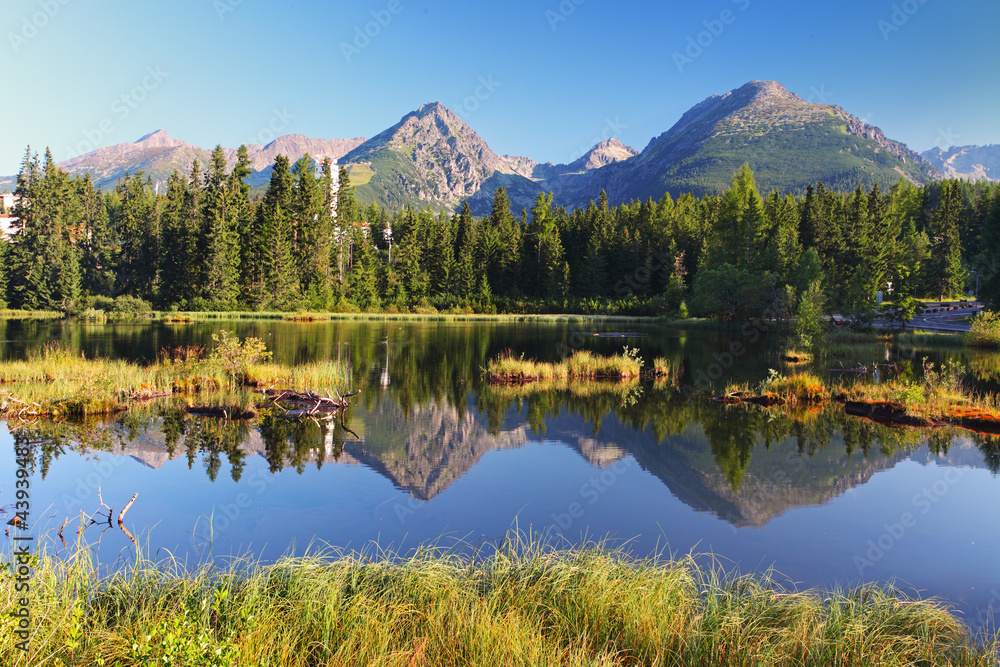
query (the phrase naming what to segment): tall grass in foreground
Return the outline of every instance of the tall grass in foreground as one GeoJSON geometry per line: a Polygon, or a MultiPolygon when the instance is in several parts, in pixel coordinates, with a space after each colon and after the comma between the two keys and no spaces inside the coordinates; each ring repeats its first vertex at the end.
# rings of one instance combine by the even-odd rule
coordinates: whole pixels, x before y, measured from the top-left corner
{"type": "MultiPolygon", "coordinates": [[[[786,591],[771,576],[729,577],[699,567],[689,558],[664,564],[634,559],[600,546],[557,552],[532,544],[517,544],[515,539],[490,556],[469,557],[424,550],[402,560],[383,555],[373,559],[338,553],[285,559],[270,567],[238,562],[226,569],[158,567],[149,562],[101,576],[85,549],[67,561],[42,554],[35,569],[30,651],[18,664],[129,667],[145,665],[313,667],[343,665],[455,666],[471,665],[995,665],[1000,636],[978,644],[956,617],[936,603],[909,600],[889,588],[830,593],[786,591]]],[[[0,667],[17,665],[14,635],[0,632],[0,667]]],[[[13,585],[0,587],[0,612],[5,620],[16,604],[13,585]]]]}

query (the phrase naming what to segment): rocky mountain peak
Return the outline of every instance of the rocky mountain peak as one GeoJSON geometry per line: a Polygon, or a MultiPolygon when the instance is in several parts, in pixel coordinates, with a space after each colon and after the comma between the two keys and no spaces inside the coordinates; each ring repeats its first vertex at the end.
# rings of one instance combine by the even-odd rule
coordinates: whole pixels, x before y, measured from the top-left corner
{"type": "Polygon", "coordinates": [[[589,151],[568,166],[567,172],[571,173],[582,172],[600,168],[607,165],[634,157],[639,154],[636,150],[624,144],[614,137],[597,144],[589,151]]]}
{"type": "Polygon", "coordinates": [[[785,102],[803,102],[799,96],[789,91],[777,81],[764,81],[754,80],[724,95],[722,99],[729,97],[743,105],[785,102]]]}
{"type": "Polygon", "coordinates": [[[431,102],[421,106],[415,111],[410,113],[407,117],[412,116],[423,118],[429,115],[456,116],[451,110],[439,102],[431,102]]]}
{"type": "MultiPolygon", "coordinates": [[[[387,198],[390,202],[417,201],[435,206],[452,208],[478,192],[486,181],[498,173],[510,174],[516,171],[509,161],[493,152],[484,140],[457,115],[440,103],[432,102],[402,117],[399,123],[359,146],[343,157],[342,163],[366,163],[375,172],[373,183],[390,190],[387,198]],[[394,175],[401,170],[407,174],[402,180],[394,175]]],[[[359,188],[359,195],[363,197],[366,191],[359,188]]]]}
{"type": "Polygon", "coordinates": [[[185,144],[181,141],[172,139],[166,131],[162,129],[157,130],[145,135],[135,142],[135,146],[140,146],[144,148],[171,148],[185,144]]]}

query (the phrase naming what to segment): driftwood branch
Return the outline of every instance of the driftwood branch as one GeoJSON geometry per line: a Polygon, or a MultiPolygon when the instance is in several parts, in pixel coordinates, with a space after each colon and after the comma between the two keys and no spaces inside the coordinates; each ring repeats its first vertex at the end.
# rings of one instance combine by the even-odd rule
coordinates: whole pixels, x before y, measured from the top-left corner
{"type": "Polygon", "coordinates": [[[335,390],[336,398],[331,394],[330,390],[325,390],[323,395],[311,390],[301,392],[289,389],[278,390],[268,389],[261,393],[271,400],[272,404],[283,411],[282,417],[291,418],[307,417],[314,420],[321,419],[325,421],[329,421],[344,413],[351,405],[348,399],[360,394],[360,390],[344,395],[335,390]],[[282,403],[301,407],[297,409],[286,409],[282,403]]]}
{"type": "Polygon", "coordinates": [[[124,516],[129,509],[135,501],[139,493],[136,493],[121,511],[118,517],[118,526],[124,530],[123,521],[124,516]]]}

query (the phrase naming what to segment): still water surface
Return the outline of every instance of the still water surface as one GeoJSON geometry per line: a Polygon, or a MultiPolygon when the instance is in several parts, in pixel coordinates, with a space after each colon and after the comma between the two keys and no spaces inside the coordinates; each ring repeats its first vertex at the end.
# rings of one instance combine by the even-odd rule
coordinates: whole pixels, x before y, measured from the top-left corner
{"type": "MultiPolygon", "coordinates": [[[[125,523],[154,556],[172,555],[192,563],[247,552],[266,562],[311,547],[408,550],[432,540],[443,546],[490,544],[514,529],[547,533],[573,544],[603,537],[637,555],[711,553],[727,568],[748,573],[772,568],[802,587],[829,587],[893,581],[905,590],[948,600],[978,629],[990,610],[1000,612],[1000,486],[996,441],[958,430],[936,433],[891,429],[843,415],[838,407],[790,416],[781,412],[719,406],[692,392],[733,380],[758,382],[781,365],[773,339],[748,340],[723,332],[628,325],[628,338],[611,336],[623,326],[602,324],[341,322],[335,323],[227,322],[174,326],[0,321],[0,359],[15,359],[53,339],[93,355],[151,361],[164,345],[210,344],[212,332],[224,328],[264,338],[278,361],[292,363],[325,358],[342,359],[352,368],[349,390],[362,391],[342,425],[266,418],[254,425],[191,417],[167,404],[96,426],[107,435],[103,444],[81,448],[79,430],[58,426],[30,429],[0,422],[0,471],[14,471],[13,441],[38,439],[32,489],[36,531],[55,551],[63,547],[55,535],[64,520],[100,509],[96,489],[116,511],[138,492],[125,523]],[[512,389],[489,387],[480,377],[487,358],[509,348],[533,358],[554,360],[573,347],[609,353],[636,346],[645,359],[666,355],[676,367],[671,382],[512,389]],[[746,353],[729,356],[738,341],[746,353]]],[[[959,352],[873,349],[858,353],[918,367],[923,356],[959,362],[979,382],[991,382],[992,360],[959,352]]],[[[101,535],[98,556],[107,564],[133,557],[135,547],[117,528],[101,535]]],[[[13,502],[13,474],[0,476],[0,507],[13,502]]],[[[95,545],[100,529],[92,526],[84,535],[95,545]]]]}

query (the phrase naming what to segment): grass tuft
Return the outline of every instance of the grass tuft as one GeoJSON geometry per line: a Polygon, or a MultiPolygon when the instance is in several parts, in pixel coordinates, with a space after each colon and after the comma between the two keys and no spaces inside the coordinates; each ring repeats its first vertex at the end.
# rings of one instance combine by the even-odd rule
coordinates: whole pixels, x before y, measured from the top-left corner
{"type": "Polygon", "coordinates": [[[626,346],[623,353],[609,356],[598,355],[586,350],[580,350],[561,362],[539,362],[516,356],[511,350],[507,350],[488,362],[485,372],[486,379],[492,383],[521,383],[565,379],[596,380],[605,379],[624,380],[639,377],[642,366],[637,351],[626,346]]]}

